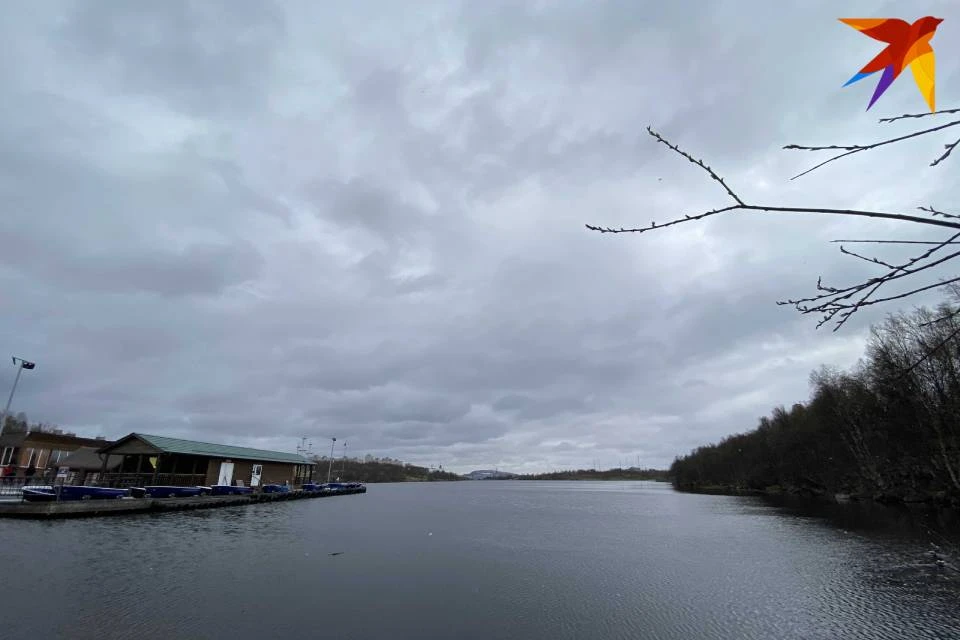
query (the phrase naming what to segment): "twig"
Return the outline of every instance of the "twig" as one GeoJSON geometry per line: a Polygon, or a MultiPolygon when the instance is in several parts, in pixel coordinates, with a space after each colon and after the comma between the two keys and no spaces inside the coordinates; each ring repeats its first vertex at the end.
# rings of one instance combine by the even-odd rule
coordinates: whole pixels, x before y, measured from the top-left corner
{"type": "Polygon", "coordinates": [[[879,119],[879,123],[889,123],[905,119],[910,119],[941,115],[945,114],[960,113],[960,108],[956,108],[916,114],[904,114],[900,116],[884,118],[879,119]]]}
{"type": "MultiPolygon", "coordinates": [[[[824,317],[817,323],[817,329],[840,313],[841,317],[833,331],[837,331],[860,308],[867,305],[867,299],[877,291],[883,284],[921,272],[960,256],[960,252],[955,252],[935,261],[916,268],[912,268],[949,244],[953,244],[960,237],[958,233],[921,254],[909,259],[904,263],[891,268],[891,271],[883,276],[869,279],[864,282],[841,289],[823,286],[818,278],[817,290],[824,292],[816,296],[794,300],[778,301],[778,305],[792,305],[803,314],[822,313],[824,317]],[[870,287],[870,290],[855,303],[842,302],[870,287]],[[806,303],[817,303],[811,307],[806,303]]],[[[944,286],[945,282],[928,288],[944,286]]]]}
{"type": "Polygon", "coordinates": [[[936,209],[931,206],[922,206],[917,209],[930,213],[937,218],[937,216],[949,219],[960,219],[960,215],[946,213],[936,209]]]}
{"type": "Polygon", "coordinates": [[[647,127],[648,133],[658,141],[705,171],[711,178],[720,183],[727,193],[736,204],[693,215],[687,215],[662,224],[651,222],[650,227],[638,228],[622,228],[617,229],[587,224],[585,228],[602,233],[640,233],[660,229],[679,224],[701,220],[708,217],[735,210],[743,210],[769,212],[802,213],[818,213],[888,219],[938,226],[954,229],[960,229],[960,223],[956,223],[903,214],[847,209],[795,207],[772,206],[747,204],[712,168],[701,160],[694,159],[691,155],[669,142],[651,128],[647,127]]]}
{"type": "MultiPolygon", "coordinates": [[[[834,161],[862,151],[872,150],[880,147],[943,130],[960,124],[960,119],[948,123],[927,129],[913,132],[899,137],[885,140],[875,143],[864,145],[832,145],[824,146],[786,145],[782,149],[791,150],[822,151],[827,150],[842,150],[846,152],[826,160],[803,172],[792,177],[792,181],[834,161]]],[[[950,155],[951,148],[940,158],[935,161],[932,166],[938,163],[950,155]]]]}
{"type": "MultiPolygon", "coordinates": [[[[917,274],[960,257],[960,250],[934,259],[934,255],[950,245],[960,244],[960,215],[946,213],[931,206],[917,208],[931,216],[925,217],[897,213],[851,209],[773,206],[748,203],[711,167],[667,140],[649,126],[646,131],[660,143],[698,167],[720,184],[734,203],[692,215],[684,215],[660,224],[653,220],[647,228],[615,228],[586,224],[586,228],[601,233],[643,233],[739,210],[778,213],[815,213],[894,220],[952,229],[954,234],[942,241],[902,240],[837,240],[832,242],[928,245],[928,249],[900,264],[896,264],[854,252],[841,245],[841,253],[886,268],[887,272],[854,285],[841,288],[824,285],[820,277],[817,282],[817,296],[779,301],[778,305],[792,305],[803,314],[816,313],[823,314],[816,327],[837,319],[833,331],[837,331],[861,308],[904,298],[932,289],[960,283],[960,277],[914,288],[904,293],[880,298],[873,297],[885,284],[917,274]]],[[[960,124],[960,120],[951,123],[871,145],[852,147],[801,147],[794,145],[786,148],[813,150],[830,148],[847,149],[848,153],[871,149],[960,124]]]]}
{"type": "MultiPolygon", "coordinates": [[[[937,241],[900,240],[877,240],[855,239],[840,239],[838,240],[831,240],[830,243],[861,243],[884,244],[908,244],[931,245],[940,245],[945,243],[937,241]]],[[[957,242],[949,242],[945,244],[960,244],[957,242]]]]}
{"type": "Polygon", "coordinates": [[[924,328],[943,321],[952,319],[960,315],[960,308],[957,309],[946,315],[935,319],[930,321],[919,324],[919,327],[924,328]]]}
{"type": "Polygon", "coordinates": [[[945,152],[931,163],[930,166],[936,166],[940,163],[948,158],[956,147],[960,144],[960,138],[952,143],[944,144],[945,152]]]}
{"type": "Polygon", "coordinates": [[[896,379],[898,380],[905,377],[943,348],[952,340],[960,334],[960,325],[943,340],[931,349],[925,350],[924,355],[899,374],[896,379]]]}
{"type": "Polygon", "coordinates": [[[890,269],[897,269],[894,266],[877,258],[870,258],[848,250],[842,245],[840,248],[841,253],[875,264],[886,267],[890,269]]]}

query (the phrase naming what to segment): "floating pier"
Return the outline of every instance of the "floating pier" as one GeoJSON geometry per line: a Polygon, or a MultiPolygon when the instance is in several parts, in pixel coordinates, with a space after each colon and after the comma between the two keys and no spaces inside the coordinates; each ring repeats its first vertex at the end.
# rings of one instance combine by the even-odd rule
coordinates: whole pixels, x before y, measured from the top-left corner
{"type": "Polygon", "coordinates": [[[209,496],[170,498],[139,498],[125,497],[120,499],[82,500],[58,502],[0,502],[0,517],[28,519],[60,519],[148,513],[163,513],[179,511],[248,505],[289,500],[312,499],[366,493],[366,485],[355,488],[346,488],[335,491],[308,491],[300,490],[272,493],[257,493],[246,495],[209,496]]]}

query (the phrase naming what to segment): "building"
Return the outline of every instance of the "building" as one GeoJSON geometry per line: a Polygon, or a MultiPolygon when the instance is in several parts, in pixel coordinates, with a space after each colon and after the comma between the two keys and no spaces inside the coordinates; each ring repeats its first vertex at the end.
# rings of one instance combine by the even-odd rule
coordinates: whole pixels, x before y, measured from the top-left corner
{"type": "Polygon", "coordinates": [[[122,455],[104,456],[99,453],[99,447],[80,447],[59,461],[59,470],[65,470],[64,474],[60,475],[57,481],[66,484],[79,485],[100,483],[100,473],[114,473],[118,471],[122,462],[122,455]]]}
{"type": "Polygon", "coordinates": [[[12,465],[16,476],[22,478],[26,476],[39,478],[56,473],[61,461],[74,451],[82,447],[91,447],[98,450],[109,442],[102,438],[84,438],[60,431],[7,431],[0,435],[0,469],[12,465]]]}
{"type": "Polygon", "coordinates": [[[114,486],[172,485],[177,486],[212,485],[216,484],[227,485],[259,486],[263,484],[284,484],[299,485],[312,479],[313,464],[302,456],[297,454],[201,442],[146,434],[132,433],[98,450],[106,465],[106,456],[120,456],[120,464],[113,472],[102,470],[104,483],[114,486]]]}

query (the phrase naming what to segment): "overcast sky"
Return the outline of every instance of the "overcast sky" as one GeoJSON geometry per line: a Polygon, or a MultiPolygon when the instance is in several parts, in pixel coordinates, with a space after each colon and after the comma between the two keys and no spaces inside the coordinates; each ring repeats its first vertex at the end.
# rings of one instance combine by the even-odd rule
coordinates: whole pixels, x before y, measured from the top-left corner
{"type": "MultiPolygon", "coordinates": [[[[836,20],[840,17],[944,17],[935,39],[938,107],[960,106],[960,5],[953,0],[910,2],[493,2],[167,2],[6,2],[0,5],[0,239],[0,355],[34,359],[38,368],[24,373],[11,410],[88,435],[117,437],[136,431],[287,450],[306,434],[321,453],[335,434],[351,453],[385,455],[460,471],[490,467],[526,471],[625,463],[662,467],[692,448],[750,428],[774,406],[807,399],[809,371],[824,363],[848,367],[861,355],[866,326],[894,307],[863,314],[835,335],[775,300],[812,293],[818,276],[841,286],[873,273],[868,266],[839,255],[833,237],[894,237],[903,226],[859,220],[740,213],[647,235],[599,235],[583,224],[638,226],[728,203],[718,185],[644,133],[648,124],[719,169],[744,196],[763,203],[910,209],[920,205],[957,206],[956,163],[929,168],[947,140],[933,138],[845,160],[790,183],[818,155],[780,150],[783,145],[869,142],[917,123],[878,125],[877,118],[926,110],[909,71],[865,114],[876,80],[841,86],[883,46],[836,20]]],[[[0,372],[3,402],[17,371],[7,358],[0,372]]]]}

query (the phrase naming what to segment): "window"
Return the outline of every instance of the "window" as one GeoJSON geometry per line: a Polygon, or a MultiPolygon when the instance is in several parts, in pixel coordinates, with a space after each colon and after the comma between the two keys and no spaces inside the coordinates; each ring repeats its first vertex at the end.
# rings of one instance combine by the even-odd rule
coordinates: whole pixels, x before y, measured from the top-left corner
{"type": "Polygon", "coordinates": [[[34,460],[35,449],[34,448],[30,448],[29,450],[28,448],[28,455],[25,466],[29,467],[33,464],[34,460]]]}
{"type": "Polygon", "coordinates": [[[13,456],[15,449],[12,447],[7,447],[3,449],[2,456],[0,456],[0,466],[4,466],[12,462],[13,456]]]}

